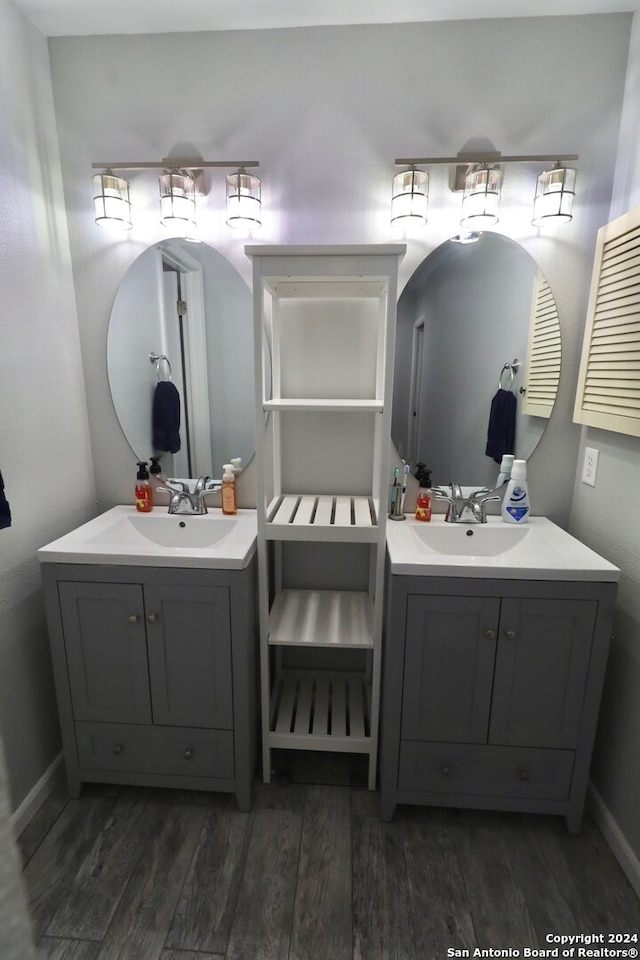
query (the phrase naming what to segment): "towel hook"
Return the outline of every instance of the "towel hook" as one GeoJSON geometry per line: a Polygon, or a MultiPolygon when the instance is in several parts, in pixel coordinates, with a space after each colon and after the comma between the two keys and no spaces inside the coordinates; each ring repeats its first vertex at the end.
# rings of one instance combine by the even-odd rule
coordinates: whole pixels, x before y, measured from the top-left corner
{"type": "Polygon", "coordinates": [[[168,369],[168,380],[172,381],[172,371],[170,362],[165,354],[159,355],[152,352],[149,355],[149,359],[152,364],[155,363],[156,365],[157,379],[159,383],[161,381],[160,370],[160,365],[163,360],[166,364],[168,369]]]}
{"type": "Polygon", "coordinates": [[[515,358],[511,363],[508,362],[503,365],[499,376],[498,389],[507,389],[512,390],[516,373],[517,373],[520,367],[521,363],[519,359],[515,358]],[[505,371],[509,371],[510,377],[509,386],[505,388],[502,382],[505,371]]]}

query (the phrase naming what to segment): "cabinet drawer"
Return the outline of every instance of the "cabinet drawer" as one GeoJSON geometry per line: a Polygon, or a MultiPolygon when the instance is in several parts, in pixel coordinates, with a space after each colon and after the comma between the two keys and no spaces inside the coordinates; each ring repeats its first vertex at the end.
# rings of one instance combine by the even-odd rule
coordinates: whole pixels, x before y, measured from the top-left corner
{"type": "Polygon", "coordinates": [[[80,769],[101,770],[228,778],[234,778],[233,735],[232,731],[148,726],[121,724],[76,723],[76,732],[80,769]]]}
{"type": "Polygon", "coordinates": [[[573,751],[443,743],[402,741],[397,785],[400,790],[423,791],[443,794],[443,799],[454,794],[484,796],[565,800],[569,797],[574,755],[573,751]]]}

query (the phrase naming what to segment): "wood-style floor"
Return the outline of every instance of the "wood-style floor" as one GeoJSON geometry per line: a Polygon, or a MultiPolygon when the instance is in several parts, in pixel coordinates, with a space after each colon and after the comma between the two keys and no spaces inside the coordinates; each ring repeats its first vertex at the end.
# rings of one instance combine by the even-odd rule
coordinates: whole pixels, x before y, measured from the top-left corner
{"type": "Polygon", "coordinates": [[[452,956],[474,956],[474,948],[501,950],[552,949],[548,935],[640,933],[640,903],[594,823],[587,817],[581,837],[568,837],[561,818],[424,808],[398,807],[392,824],[379,821],[377,794],[366,790],[348,766],[323,768],[322,759],[315,755],[304,765],[310,775],[284,776],[267,786],[257,782],[252,813],[240,813],[232,796],[125,787],[86,786],[79,801],[66,799],[64,781],[19,838],[39,960],[363,960],[440,960],[452,956]]]}

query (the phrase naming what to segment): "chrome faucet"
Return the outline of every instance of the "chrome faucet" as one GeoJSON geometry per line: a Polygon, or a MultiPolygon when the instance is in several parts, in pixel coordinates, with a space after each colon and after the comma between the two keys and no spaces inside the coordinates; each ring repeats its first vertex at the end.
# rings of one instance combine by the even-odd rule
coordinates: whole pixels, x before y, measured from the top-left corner
{"type": "Polygon", "coordinates": [[[437,500],[444,500],[450,504],[445,518],[446,522],[455,523],[470,522],[487,523],[486,508],[487,502],[502,499],[495,489],[481,488],[472,492],[468,497],[464,497],[460,485],[452,481],[449,485],[450,495],[439,487],[433,488],[437,500]]]}
{"type": "Polygon", "coordinates": [[[203,474],[196,482],[193,492],[190,491],[188,484],[178,480],[163,478],[165,486],[157,488],[171,494],[168,512],[173,515],[204,515],[208,513],[208,509],[205,498],[207,494],[218,491],[222,488],[220,481],[214,481],[209,477],[203,474]]]}

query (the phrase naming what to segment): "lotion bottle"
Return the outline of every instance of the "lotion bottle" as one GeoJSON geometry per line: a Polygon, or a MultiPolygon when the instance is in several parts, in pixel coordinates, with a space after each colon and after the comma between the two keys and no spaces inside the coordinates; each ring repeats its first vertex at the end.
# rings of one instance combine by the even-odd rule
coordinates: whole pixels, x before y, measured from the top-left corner
{"type": "Polygon", "coordinates": [[[150,512],[153,507],[153,490],[149,480],[149,474],[146,461],[137,463],[139,469],[137,473],[135,490],[136,508],[138,512],[150,512]]]}
{"type": "Polygon", "coordinates": [[[527,480],[526,461],[522,460],[514,460],[511,476],[506,489],[501,510],[503,522],[521,524],[528,521],[530,513],[530,504],[527,480]]]}
{"type": "Polygon", "coordinates": [[[237,498],[235,480],[235,475],[231,464],[224,464],[223,469],[222,484],[221,501],[223,514],[228,515],[233,515],[237,513],[237,498]]]}

